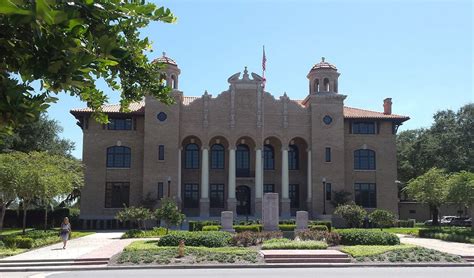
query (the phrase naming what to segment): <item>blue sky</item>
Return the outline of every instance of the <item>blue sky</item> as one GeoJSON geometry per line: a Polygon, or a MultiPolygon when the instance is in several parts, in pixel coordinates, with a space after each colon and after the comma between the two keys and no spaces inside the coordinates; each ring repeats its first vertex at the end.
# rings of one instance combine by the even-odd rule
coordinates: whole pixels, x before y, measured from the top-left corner
{"type": "MultiPolygon", "coordinates": [[[[153,52],[148,54],[151,60],[159,56],[165,50],[168,56],[176,60],[182,72],[180,76],[180,88],[187,96],[200,96],[206,90],[215,97],[228,88],[227,78],[247,66],[252,71],[261,74],[262,44],[266,47],[267,65],[267,83],[266,90],[278,97],[285,92],[293,99],[302,99],[308,94],[308,81],[306,76],[310,68],[324,56],[326,60],[336,65],[341,75],[339,79],[339,92],[348,96],[345,105],[382,112],[382,100],[387,97],[393,97],[393,113],[411,116],[411,120],[404,124],[400,130],[429,126],[436,111],[449,108],[456,110],[463,105],[474,100],[473,84],[473,5],[471,1],[423,1],[419,0],[393,1],[283,1],[279,0],[227,1],[212,0],[196,1],[182,0],[156,2],[170,8],[178,18],[177,24],[152,23],[141,33],[153,41],[153,52]]],[[[75,157],[82,157],[82,133],[68,110],[86,105],[74,98],[61,93],[60,100],[49,109],[49,116],[59,121],[64,129],[62,136],[76,142],[75,157]]],[[[111,103],[118,102],[119,93],[110,90],[99,84],[107,92],[111,103]]]]}

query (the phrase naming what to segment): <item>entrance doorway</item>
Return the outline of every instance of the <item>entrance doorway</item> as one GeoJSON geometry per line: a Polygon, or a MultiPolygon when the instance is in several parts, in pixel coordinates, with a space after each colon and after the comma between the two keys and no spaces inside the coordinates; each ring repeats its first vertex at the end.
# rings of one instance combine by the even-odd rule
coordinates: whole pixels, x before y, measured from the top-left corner
{"type": "Polygon", "coordinates": [[[236,194],[237,204],[236,209],[237,215],[250,215],[250,200],[251,192],[249,187],[244,185],[242,185],[236,187],[236,194]]]}

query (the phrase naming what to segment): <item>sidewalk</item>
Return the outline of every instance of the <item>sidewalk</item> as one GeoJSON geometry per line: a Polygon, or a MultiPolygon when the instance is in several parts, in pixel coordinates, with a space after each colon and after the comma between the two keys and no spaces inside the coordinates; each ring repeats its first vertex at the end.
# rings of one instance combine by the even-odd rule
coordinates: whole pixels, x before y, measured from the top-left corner
{"type": "Polygon", "coordinates": [[[405,235],[397,234],[399,236],[401,243],[417,245],[423,247],[443,252],[461,256],[474,256],[474,244],[462,243],[442,241],[443,240],[424,238],[417,238],[405,235]]]}
{"type": "Polygon", "coordinates": [[[117,253],[134,240],[135,239],[127,239],[121,240],[120,236],[124,233],[120,232],[98,232],[98,233],[68,241],[66,249],[62,249],[63,244],[59,243],[47,246],[27,252],[17,255],[0,259],[10,261],[19,260],[39,260],[37,261],[46,260],[71,260],[89,258],[106,258],[108,259],[117,253]]]}

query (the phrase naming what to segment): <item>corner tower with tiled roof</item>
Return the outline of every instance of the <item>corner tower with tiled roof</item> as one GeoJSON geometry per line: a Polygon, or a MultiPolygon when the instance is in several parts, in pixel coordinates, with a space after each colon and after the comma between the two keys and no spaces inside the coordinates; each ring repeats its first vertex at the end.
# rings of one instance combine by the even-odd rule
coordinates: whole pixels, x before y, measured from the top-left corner
{"type": "Polygon", "coordinates": [[[320,62],[314,65],[311,69],[307,76],[309,82],[310,94],[322,92],[329,92],[338,93],[338,78],[340,74],[337,70],[336,66],[330,63],[325,61],[325,57],[322,57],[320,62]]]}
{"type": "Polygon", "coordinates": [[[178,85],[179,77],[181,71],[175,61],[166,55],[166,52],[163,52],[161,57],[157,58],[153,62],[157,63],[156,62],[164,64],[164,68],[162,70],[165,75],[166,84],[173,89],[179,89],[178,85]]]}

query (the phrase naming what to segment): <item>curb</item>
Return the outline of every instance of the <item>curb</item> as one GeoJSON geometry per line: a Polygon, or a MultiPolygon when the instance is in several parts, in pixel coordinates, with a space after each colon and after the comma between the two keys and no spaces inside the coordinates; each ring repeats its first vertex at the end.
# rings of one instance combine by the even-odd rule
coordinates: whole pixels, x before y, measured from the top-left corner
{"type": "Polygon", "coordinates": [[[0,268],[0,272],[20,272],[43,271],[80,271],[103,270],[128,270],[151,269],[238,269],[249,269],[256,268],[260,269],[269,268],[347,268],[366,267],[381,268],[386,267],[390,268],[397,267],[474,267],[474,263],[442,263],[438,264],[428,263],[417,263],[379,264],[353,263],[338,263],[334,264],[330,263],[294,264],[280,264],[236,264],[192,265],[137,265],[117,266],[89,267],[71,268],[70,266],[61,268],[41,267],[28,267],[11,269],[5,268],[0,268]]]}

